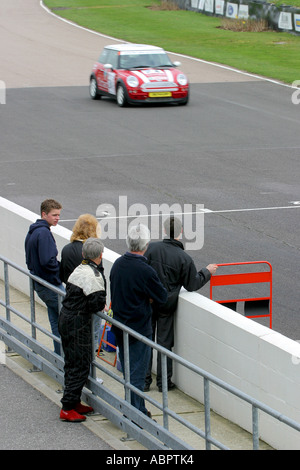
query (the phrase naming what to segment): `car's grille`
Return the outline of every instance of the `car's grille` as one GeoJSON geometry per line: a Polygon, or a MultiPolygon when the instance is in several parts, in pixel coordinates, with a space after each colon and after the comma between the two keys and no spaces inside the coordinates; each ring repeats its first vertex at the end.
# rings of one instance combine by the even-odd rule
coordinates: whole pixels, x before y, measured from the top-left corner
{"type": "Polygon", "coordinates": [[[167,88],[169,92],[170,91],[174,91],[178,90],[178,86],[173,82],[154,82],[150,83],[145,83],[141,85],[141,89],[146,92],[149,92],[153,90],[158,91],[166,91],[167,88]]]}

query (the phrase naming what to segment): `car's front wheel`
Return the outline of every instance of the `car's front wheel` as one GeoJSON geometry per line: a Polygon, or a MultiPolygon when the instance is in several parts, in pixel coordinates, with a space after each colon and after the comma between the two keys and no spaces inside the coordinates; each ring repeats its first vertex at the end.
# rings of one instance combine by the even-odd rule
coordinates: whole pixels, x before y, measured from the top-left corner
{"type": "Polygon", "coordinates": [[[98,88],[96,78],[94,77],[93,76],[90,80],[90,84],[89,89],[90,95],[93,100],[96,100],[101,98],[101,96],[98,92],[98,88]]]}
{"type": "Polygon", "coordinates": [[[117,104],[121,107],[125,107],[127,105],[127,101],[126,92],[124,85],[120,83],[121,84],[118,84],[116,96],[117,100],[117,104]]]}
{"type": "Polygon", "coordinates": [[[184,99],[177,104],[181,105],[187,105],[189,101],[189,93],[188,93],[185,99],[184,99]]]}

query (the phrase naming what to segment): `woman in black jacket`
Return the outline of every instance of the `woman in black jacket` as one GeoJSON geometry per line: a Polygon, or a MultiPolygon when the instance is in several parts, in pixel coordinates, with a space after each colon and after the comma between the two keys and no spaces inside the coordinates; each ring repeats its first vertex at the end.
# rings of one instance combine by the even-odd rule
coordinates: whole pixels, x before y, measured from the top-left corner
{"type": "Polygon", "coordinates": [[[100,226],[96,218],[92,215],[87,213],[79,216],[72,230],[72,234],[69,243],[63,247],[61,254],[60,271],[60,280],[66,284],[69,276],[82,261],[82,247],[84,242],[91,237],[96,238],[100,238],[100,226]]]}
{"type": "MultiPolygon", "coordinates": [[[[60,270],[60,277],[62,282],[66,284],[69,277],[76,267],[82,263],[82,248],[85,241],[91,237],[96,238],[100,238],[101,231],[100,226],[96,217],[88,213],[79,216],[72,230],[72,234],[69,243],[63,247],[61,255],[60,270]]],[[[95,314],[93,318],[94,328],[94,338],[96,347],[96,351],[98,351],[98,346],[100,341],[101,329],[101,318],[95,314]]]]}

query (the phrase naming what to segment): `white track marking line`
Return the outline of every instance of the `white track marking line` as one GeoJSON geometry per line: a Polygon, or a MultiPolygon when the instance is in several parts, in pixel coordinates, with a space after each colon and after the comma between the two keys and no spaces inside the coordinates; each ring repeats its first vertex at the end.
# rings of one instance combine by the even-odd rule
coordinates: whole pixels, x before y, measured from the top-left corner
{"type": "Polygon", "coordinates": [[[205,212],[212,213],[224,213],[239,212],[258,211],[274,210],[287,209],[293,209],[300,208],[300,204],[299,206],[295,205],[291,206],[280,206],[268,207],[254,208],[236,209],[220,210],[212,211],[208,209],[204,209],[205,212]]]}
{"type": "MultiPolygon", "coordinates": [[[[280,206],[256,208],[234,209],[217,210],[215,211],[205,208],[201,210],[197,211],[185,212],[172,213],[172,215],[177,216],[195,215],[206,214],[232,213],[237,212],[263,211],[271,210],[294,209],[300,209],[300,205],[295,205],[291,206],[280,206]]],[[[136,215],[129,215],[110,217],[109,214],[105,215],[101,217],[97,217],[98,220],[106,220],[125,219],[149,217],[158,217],[169,216],[169,213],[165,214],[160,213],[156,214],[149,213],[145,215],[144,214],[140,215],[134,214],[136,215]]],[[[74,222],[78,219],[63,219],[65,220],[60,220],[60,222],[74,222]]]]}
{"type": "Polygon", "coordinates": [[[97,35],[101,37],[107,38],[118,42],[127,42],[116,38],[97,32],[84,27],[77,24],[71,21],[61,17],[52,12],[49,8],[45,6],[42,0],[40,0],[40,5],[47,13],[64,22],[70,25],[91,33],[97,35]]]}

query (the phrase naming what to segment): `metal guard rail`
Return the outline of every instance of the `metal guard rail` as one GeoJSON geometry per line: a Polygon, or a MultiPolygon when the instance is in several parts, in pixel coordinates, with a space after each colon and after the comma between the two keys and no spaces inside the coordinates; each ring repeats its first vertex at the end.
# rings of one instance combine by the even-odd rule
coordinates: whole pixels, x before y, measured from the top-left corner
{"type": "MultiPolygon", "coordinates": [[[[168,430],[168,419],[171,417],[205,440],[206,449],[210,451],[212,445],[223,450],[230,450],[211,435],[210,414],[210,382],[250,404],[252,408],[252,422],[253,450],[259,450],[259,441],[258,414],[259,410],[300,432],[300,424],[214,376],[188,361],[151,341],[100,311],[99,316],[123,330],[124,339],[125,379],[105,367],[94,359],[92,363],[91,372],[86,387],[83,391],[83,399],[114,424],[147,448],[153,450],[193,450],[195,449],[168,430]],[[205,417],[205,429],[201,430],[168,408],[167,372],[167,356],[203,378],[205,417]],[[156,401],[130,384],[129,369],[129,339],[130,335],[156,349],[162,356],[162,404],[156,401]],[[130,394],[132,390],[163,412],[163,427],[140,412],[130,404],[130,394]],[[96,374],[97,368],[123,385],[125,389],[125,400],[121,398],[96,380],[96,374]]],[[[33,366],[33,371],[41,370],[62,385],[64,381],[63,367],[64,363],[63,357],[58,355],[36,340],[36,330],[54,339],[51,333],[36,322],[33,281],[37,281],[62,296],[62,292],[50,284],[31,274],[26,270],[1,255],[0,259],[4,264],[5,302],[0,298],[0,305],[4,307],[6,312],[6,319],[0,314],[0,338],[10,350],[13,350],[29,361],[33,366]],[[10,305],[10,290],[8,270],[9,266],[29,277],[31,318],[30,319],[10,305]],[[31,325],[31,336],[11,323],[11,312],[31,325]]]]}

